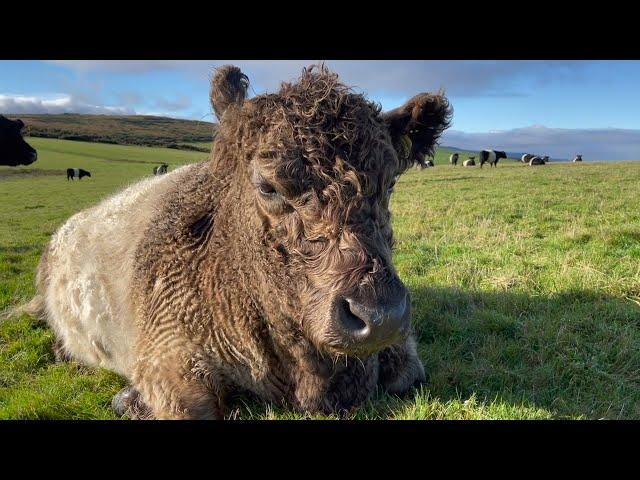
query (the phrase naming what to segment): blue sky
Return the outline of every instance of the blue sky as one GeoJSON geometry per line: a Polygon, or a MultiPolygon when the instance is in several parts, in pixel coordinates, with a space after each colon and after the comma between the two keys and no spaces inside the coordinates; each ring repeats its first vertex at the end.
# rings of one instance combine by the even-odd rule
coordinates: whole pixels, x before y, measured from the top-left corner
{"type": "MultiPolygon", "coordinates": [[[[416,93],[444,88],[454,108],[453,126],[444,134],[442,144],[472,149],[490,148],[546,154],[559,158],[572,157],[576,152],[593,159],[640,159],[640,61],[327,61],[327,65],[341,75],[344,82],[354,86],[387,109],[394,108],[416,93]]],[[[214,121],[208,101],[208,83],[213,67],[226,63],[237,64],[247,73],[255,94],[277,90],[280,81],[295,79],[302,67],[317,61],[271,61],[267,60],[251,61],[0,61],[0,113],[52,113],[69,112],[115,114],[148,114],[214,121]]]]}

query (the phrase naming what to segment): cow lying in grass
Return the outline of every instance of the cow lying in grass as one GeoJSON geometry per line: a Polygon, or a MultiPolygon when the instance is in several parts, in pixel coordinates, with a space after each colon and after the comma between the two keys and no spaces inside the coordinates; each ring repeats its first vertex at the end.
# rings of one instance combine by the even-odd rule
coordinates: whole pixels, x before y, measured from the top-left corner
{"type": "Polygon", "coordinates": [[[433,150],[451,115],[449,104],[442,94],[418,94],[401,107],[386,113],[344,85],[324,67],[306,69],[296,83],[283,83],[279,92],[246,99],[248,80],[235,66],[219,68],[212,82],[211,102],[221,124],[209,161],[179,168],[166,175],[147,178],[94,207],[74,215],[55,233],[42,256],[37,275],[37,295],[27,308],[45,319],[56,333],[59,356],[117,371],[131,383],[113,399],[117,411],[139,418],[203,419],[224,417],[226,397],[235,392],[249,392],[261,400],[289,406],[301,412],[340,412],[363,403],[378,387],[399,395],[426,379],[410,325],[410,298],[392,263],[392,235],[389,201],[396,177],[433,150]]]}
{"type": "Polygon", "coordinates": [[[162,165],[154,167],[153,170],[154,175],[162,175],[167,173],[168,171],[168,165],[166,164],[162,164],[162,165]]]}

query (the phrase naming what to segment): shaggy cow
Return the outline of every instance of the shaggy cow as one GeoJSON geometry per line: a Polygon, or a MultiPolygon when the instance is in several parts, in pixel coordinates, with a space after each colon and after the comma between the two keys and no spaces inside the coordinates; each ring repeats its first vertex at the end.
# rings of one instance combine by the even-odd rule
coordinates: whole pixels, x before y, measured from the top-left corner
{"type": "Polygon", "coordinates": [[[21,132],[24,127],[24,123],[20,120],[12,120],[0,115],[0,165],[10,166],[25,165],[29,165],[37,160],[37,153],[22,137],[21,132]]]}
{"type": "Polygon", "coordinates": [[[468,159],[463,162],[463,166],[466,167],[475,166],[476,164],[474,159],[476,158],[474,157],[469,157],[468,159]]]}
{"type": "Polygon", "coordinates": [[[489,163],[491,167],[492,166],[497,167],[498,160],[502,158],[506,159],[507,157],[506,153],[503,151],[485,150],[480,151],[480,163],[481,169],[485,163],[489,163]]]}
{"type": "Polygon", "coordinates": [[[68,168],[67,171],[67,180],[72,180],[76,177],[79,181],[80,179],[86,176],[91,177],[91,173],[87,171],[82,169],[76,168],[68,168]]]}
{"type": "Polygon", "coordinates": [[[459,153],[455,153],[451,155],[449,160],[452,165],[456,166],[458,162],[459,157],[459,153]]]}
{"type": "Polygon", "coordinates": [[[247,79],[237,67],[220,67],[212,81],[211,100],[220,125],[209,162],[182,167],[162,176],[148,178],[92,208],[76,214],[56,232],[42,256],[37,275],[37,295],[26,310],[39,313],[54,329],[61,356],[117,371],[132,384],[114,397],[114,407],[138,418],[223,418],[226,398],[233,392],[248,392],[265,401],[288,405],[301,412],[341,412],[364,402],[378,387],[399,395],[426,378],[410,325],[410,298],[393,265],[389,199],[397,176],[411,166],[416,158],[432,155],[437,139],[449,125],[451,110],[443,94],[419,94],[397,109],[381,114],[380,107],[340,83],[325,67],[305,69],[296,83],[283,83],[279,92],[246,99],[247,79]]]}
{"type": "Polygon", "coordinates": [[[576,155],[574,159],[573,158],[573,163],[580,162],[584,161],[582,159],[582,155],[576,155]]]}
{"type": "Polygon", "coordinates": [[[161,164],[163,165],[154,167],[153,171],[154,175],[162,175],[167,173],[168,169],[168,165],[166,164],[161,164]]]}
{"type": "Polygon", "coordinates": [[[545,165],[545,163],[544,159],[538,156],[534,156],[536,157],[531,158],[529,162],[529,166],[544,165],[545,165]]]}

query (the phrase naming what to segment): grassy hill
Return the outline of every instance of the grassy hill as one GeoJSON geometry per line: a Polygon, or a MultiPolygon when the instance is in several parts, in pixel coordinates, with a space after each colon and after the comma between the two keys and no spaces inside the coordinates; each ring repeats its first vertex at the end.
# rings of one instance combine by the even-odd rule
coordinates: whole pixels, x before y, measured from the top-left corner
{"type": "MultiPolygon", "coordinates": [[[[640,419],[640,212],[636,206],[640,193],[640,162],[588,162],[580,165],[559,163],[533,168],[513,162],[503,162],[496,168],[465,168],[448,166],[449,150],[441,149],[436,156],[436,167],[420,171],[413,168],[399,180],[391,204],[396,241],[395,265],[411,293],[420,354],[430,378],[427,386],[403,400],[381,394],[351,416],[355,418],[472,419],[585,418],[640,419]]],[[[204,153],[154,148],[97,144],[36,138],[30,140],[40,156],[33,168],[0,167],[0,310],[33,294],[34,273],[40,253],[53,232],[73,213],[150,173],[153,165],[165,162],[174,167],[207,158],[204,153]],[[63,170],[70,166],[90,169],[93,178],[68,183],[63,170]]],[[[109,406],[111,398],[126,382],[108,371],[53,361],[51,332],[25,315],[0,323],[0,419],[114,418],[109,406]]],[[[241,418],[301,418],[285,409],[249,403],[234,405],[234,416],[241,418]]]]}
{"type": "Polygon", "coordinates": [[[185,120],[162,117],[136,115],[126,116],[70,114],[26,114],[22,115],[8,115],[9,118],[20,118],[26,123],[28,136],[36,137],[130,145],[158,146],[172,148],[201,151],[209,150],[201,144],[210,143],[214,137],[216,125],[209,122],[185,120]]]}

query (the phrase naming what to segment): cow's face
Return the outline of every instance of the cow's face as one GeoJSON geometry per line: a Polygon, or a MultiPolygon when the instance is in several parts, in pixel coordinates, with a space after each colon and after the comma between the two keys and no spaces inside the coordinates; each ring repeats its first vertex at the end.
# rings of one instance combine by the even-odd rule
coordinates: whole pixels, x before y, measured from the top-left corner
{"type": "Polygon", "coordinates": [[[380,108],[338,82],[337,76],[322,68],[305,70],[297,83],[283,85],[278,94],[262,95],[243,102],[247,79],[231,67],[219,70],[213,83],[212,100],[221,125],[216,142],[220,149],[215,157],[223,161],[224,153],[234,149],[242,163],[236,171],[244,198],[261,246],[271,251],[274,264],[262,269],[263,281],[282,294],[269,296],[280,312],[300,326],[302,331],[317,347],[326,351],[364,356],[401,340],[410,330],[410,298],[392,263],[393,234],[390,220],[389,203],[397,178],[419,156],[430,155],[438,137],[447,126],[451,111],[443,95],[422,94],[415,97],[402,107],[386,114],[381,113],[380,108]]]}
{"type": "Polygon", "coordinates": [[[7,165],[11,166],[24,165],[28,165],[36,161],[37,157],[37,152],[23,140],[21,132],[24,127],[24,123],[20,120],[14,121],[0,115],[0,165],[7,165]]]}

